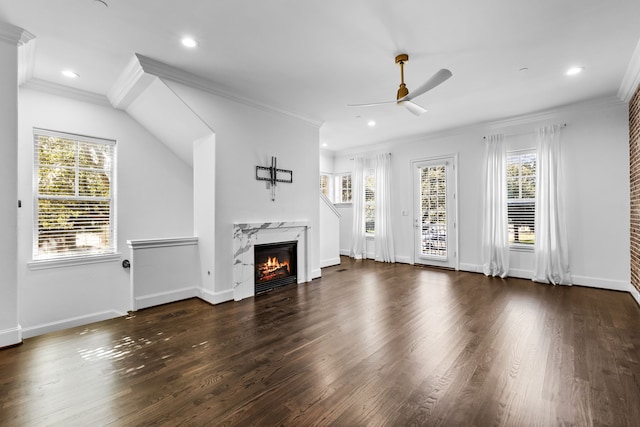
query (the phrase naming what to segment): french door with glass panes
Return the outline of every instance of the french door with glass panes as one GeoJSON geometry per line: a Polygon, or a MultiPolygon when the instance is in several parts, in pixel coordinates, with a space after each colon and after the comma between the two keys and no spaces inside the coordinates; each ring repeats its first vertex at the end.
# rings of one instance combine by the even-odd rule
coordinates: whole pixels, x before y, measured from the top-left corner
{"type": "Polygon", "coordinates": [[[457,219],[456,186],[456,156],[414,161],[412,165],[414,180],[414,226],[415,246],[414,263],[457,269],[458,265],[457,256],[457,230],[456,223],[457,219]]]}

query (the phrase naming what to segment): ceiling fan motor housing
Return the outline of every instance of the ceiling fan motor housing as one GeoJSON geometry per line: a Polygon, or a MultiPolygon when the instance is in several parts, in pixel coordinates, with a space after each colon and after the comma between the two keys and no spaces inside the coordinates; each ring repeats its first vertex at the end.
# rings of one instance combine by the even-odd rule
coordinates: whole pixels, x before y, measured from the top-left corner
{"type": "Polygon", "coordinates": [[[409,92],[404,81],[404,72],[403,68],[404,64],[409,59],[407,54],[398,54],[395,59],[395,63],[400,65],[401,75],[401,83],[397,93],[397,99],[399,100],[407,96],[409,92]]]}

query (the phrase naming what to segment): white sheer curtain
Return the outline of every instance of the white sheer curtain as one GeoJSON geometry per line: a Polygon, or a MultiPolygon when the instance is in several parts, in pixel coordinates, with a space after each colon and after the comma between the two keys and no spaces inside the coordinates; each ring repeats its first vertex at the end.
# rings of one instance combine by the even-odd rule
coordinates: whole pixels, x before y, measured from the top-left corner
{"type": "Polygon", "coordinates": [[[376,155],[375,168],[375,260],[383,262],[395,262],[395,258],[391,220],[391,196],[390,187],[391,155],[387,153],[376,155]]]}
{"type": "Polygon", "coordinates": [[[561,129],[557,124],[536,129],[537,160],[536,179],[536,216],[535,221],[534,268],[533,281],[555,284],[571,284],[572,280],[569,267],[568,248],[566,229],[564,204],[562,190],[563,186],[560,138],[561,129]]]}
{"type": "Polygon", "coordinates": [[[504,135],[498,134],[486,137],[486,162],[483,188],[482,257],[484,274],[488,276],[499,276],[503,278],[507,276],[509,269],[509,253],[508,226],[506,170],[506,149],[504,143],[504,135]]]}
{"type": "Polygon", "coordinates": [[[365,199],[364,188],[364,158],[357,156],[354,160],[355,163],[352,178],[352,198],[353,214],[352,237],[350,257],[357,259],[362,259],[366,258],[366,233],[364,217],[364,203],[365,199]]]}

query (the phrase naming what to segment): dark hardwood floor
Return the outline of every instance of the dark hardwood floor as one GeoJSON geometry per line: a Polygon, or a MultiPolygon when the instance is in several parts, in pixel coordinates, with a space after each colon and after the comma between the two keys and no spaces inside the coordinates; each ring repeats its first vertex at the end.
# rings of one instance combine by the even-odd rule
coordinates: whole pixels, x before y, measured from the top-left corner
{"type": "Polygon", "coordinates": [[[216,306],[194,299],[139,311],[133,319],[119,318],[28,339],[21,345],[0,351],[0,426],[198,425],[389,426],[640,426],[640,310],[630,294],[579,287],[554,287],[516,279],[494,279],[475,274],[344,259],[342,265],[324,269],[322,278],[307,284],[286,287],[255,298],[216,306]]]}

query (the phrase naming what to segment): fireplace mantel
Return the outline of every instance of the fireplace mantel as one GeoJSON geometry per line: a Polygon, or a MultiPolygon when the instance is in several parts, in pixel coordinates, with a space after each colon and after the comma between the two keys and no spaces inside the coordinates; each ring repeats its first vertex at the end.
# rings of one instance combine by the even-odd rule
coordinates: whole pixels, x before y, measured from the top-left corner
{"type": "Polygon", "coordinates": [[[233,263],[233,278],[234,300],[239,300],[253,296],[255,292],[254,262],[254,245],[293,241],[297,241],[297,283],[311,282],[311,268],[309,258],[310,243],[309,238],[310,221],[286,221],[279,222],[233,223],[234,252],[233,263]]]}

